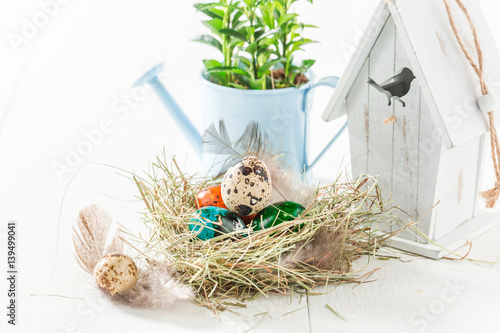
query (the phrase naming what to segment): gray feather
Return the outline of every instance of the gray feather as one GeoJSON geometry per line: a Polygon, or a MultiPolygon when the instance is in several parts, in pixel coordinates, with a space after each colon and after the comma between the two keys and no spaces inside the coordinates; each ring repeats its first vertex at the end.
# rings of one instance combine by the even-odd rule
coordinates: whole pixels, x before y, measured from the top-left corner
{"type": "Polygon", "coordinates": [[[206,153],[221,155],[235,155],[240,153],[234,148],[228,134],[224,121],[219,121],[219,128],[218,132],[214,123],[213,123],[205,130],[202,141],[203,145],[203,152],[206,153]]]}
{"type": "Polygon", "coordinates": [[[263,155],[267,153],[270,146],[269,138],[267,134],[260,127],[258,123],[251,121],[247,125],[244,131],[238,140],[235,145],[238,151],[243,151],[248,154],[259,155],[263,155]]]}
{"type": "Polygon", "coordinates": [[[261,155],[268,151],[269,144],[267,135],[262,131],[257,123],[253,121],[249,122],[239,139],[233,145],[227,131],[224,121],[222,119],[219,123],[219,127],[218,131],[215,124],[211,124],[206,130],[203,135],[203,141],[202,139],[204,153],[215,154],[219,156],[228,156],[223,162],[218,175],[219,176],[223,175],[229,168],[243,158],[250,155],[261,155]]]}

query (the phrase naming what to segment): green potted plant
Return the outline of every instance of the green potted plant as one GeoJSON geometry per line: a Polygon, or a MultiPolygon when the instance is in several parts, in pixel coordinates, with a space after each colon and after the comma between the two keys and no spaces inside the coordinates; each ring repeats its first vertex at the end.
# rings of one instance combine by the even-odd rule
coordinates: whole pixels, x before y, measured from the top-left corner
{"type": "MultiPolygon", "coordinates": [[[[299,22],[299,14],[293,12],[295,3],[302,0],[220,0],[216,2],[195,4],[195,8],[207,16],[203,23],[211,33],[199,36],[194,40],[210,45],[220,51],[220,59],[204,59],[205,67],[201,75],[204,89],[203,118],[204,129],[223,120],[228,133],[228,137],[234,139],[240,137],[249,122],[257,122],[266,134],[273,149],[281,154],[286,165],[300,171],[307,170],[306,119],[307,112],[310,108],[310,93],[314,86],[323,85],[335,87],[338,77],[325,78],[312,85],[312,74],[309,70],[314,64],[315,60],[305,60],[298,64],[294,61],[294,56],[313,40],[301,36],[305,29],[315,27],[299,22]]],[[[160,64],[145,75],[139,82],[151,84],[167,108],[189,139],[195,150],[202,153],[202,136],[195,128],[159,80],[156,74],[162,69],[160,64]]],[[[214,164],[213,156],[203,157],[207,169],[214,164]]]]}
{"type": "Polygon", "coordinates": [[[220,60],[204,60],[205,68],[205,78],[212,82],[223,86],[241,89],[252,89],[261,90],[294,87],[299,87],[308,81],[305,75],[316,60],[303,60],[299,66],[294,63],[294,55],[299,51],[303,51],[303,45],[315,42],[302,36],[303,29],[316,27],[298,22],[298,14],[292,12],[293,5],[300,0],[219,0],[219,2],[195,4],[195,8],[206,15],[208,19],[202,22],[210,29],[211,34],[200,36],[194,40],[211,45],[217,49],[223,54],[220,60]]]}

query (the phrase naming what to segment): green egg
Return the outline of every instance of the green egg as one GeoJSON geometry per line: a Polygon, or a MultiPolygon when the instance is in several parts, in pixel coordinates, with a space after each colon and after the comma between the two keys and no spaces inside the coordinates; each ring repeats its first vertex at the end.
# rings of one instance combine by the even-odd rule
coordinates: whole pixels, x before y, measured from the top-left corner
{"type": "Polygon", "coordinates": [[[297,218],[305,209],[303,206],[298,203],[291,201],[282,201],[268,206],[261,211],[254,219],[252,223],[252,229],[255,231],[266,229],[280,224],[284,222],[291,221],[297,218]]]}

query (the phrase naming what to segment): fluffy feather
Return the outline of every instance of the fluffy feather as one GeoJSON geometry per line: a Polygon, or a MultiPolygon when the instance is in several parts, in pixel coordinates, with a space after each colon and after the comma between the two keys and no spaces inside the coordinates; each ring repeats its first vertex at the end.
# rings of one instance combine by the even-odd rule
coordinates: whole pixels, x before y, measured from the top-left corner
{"type": "Polygon", "coordinates": [[[172,273],[166,264],[155,261],[148,260],[144,269],[141,269],[137,284],[131,289],[123,293],[112,296],[107,294],[111,300],[117,303],[142,308],[160,308],[168,306],[180,300],[189,300],[193,298],[194,292],[190,286],[180,284],[173,278],[172,273]]]}
{"type": "MultiPolygon", "coordinates": [[[[179,300],[191,299],[194,293],[191,287],[179,284],[166,265],[152,260],[147,260],[142,267],[139,268],[139,278],[135,286],[131,289],[123,293],[112,296],[108,293],[104,293],[114,302],[126,305],[143,308],[158,308],[167,306],[179,300]]],[[[92,275],[97,262],[105,255],[109,253],[122,253],[123,249],[123,241],[120,239],[118,231],[114,236],[110,244],[106,247],[106,240],[112,220],[110,216],[102,209],[96,205],[90,205],[80,211],[77,221],[77,225],[74,229],[73,239],[77,261],[82,268],[88,273],[92,275]]]]}
{"type": "Polygon", "coordinates": [[[349,271],[351,264],[349,259],[344,255],[349,244],[345,244],[348,234],[354,232],[350,229],[346,229],[342,223],[334,229],[323,227],[318,229],[309,243],[305,244],[305,241],[296,243],[295,249],[290,252],[283,260],[283,265],[292,268],[298,268],[302,265],[311,265],[323,270],[345,272],[349,271]]]}
{"type": "Polygon", "coordinates": [[[106,240],[112,220],[110,216],[106,212],[96,205],[90,205],[80,211],[77,220],[77,226],[73,228],[73,241],[75,249],[75,253],[79,264],[87,273],[92,274],[95,266],[100,259],[105,255],[109,253],[122,251],[122,245],[117,232],[114,236],[110,244],[106,247],[106,240]]]}
{"type": "Polygon", "coordinates": [[[316,193],[316,188],[306,183],[303,177],[296,172],[295,170],[283,168],[281,158],[272,154],[265,153],[255,155],[266,164],[271,175],[273,187],[270,202],[275,203],[281,201],[294,201],[299,203],[306,207],[314,200],[316,193]]]}

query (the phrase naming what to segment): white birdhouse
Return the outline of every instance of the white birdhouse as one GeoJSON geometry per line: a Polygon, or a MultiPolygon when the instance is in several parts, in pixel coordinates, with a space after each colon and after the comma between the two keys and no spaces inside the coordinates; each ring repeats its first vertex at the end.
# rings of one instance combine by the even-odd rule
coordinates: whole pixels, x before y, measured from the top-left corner
{"type": "MultiPolygon", "coordinates": [[[[411,219],[420,221],[417,226],[428,238],[453,251],[498,222],[500,216],[495,212],[478,207],[480,177],[483,161],[488,157],[487,144],[488,122],[477,104],[481,91],[478,78],[463,53],[452,30],[443,1],[437,0],[386,0],[379,5],[342,77],[323,115],[324,121],[330,121],[347,114],[353,174],[354,178],[362,173],[378,176],[385,199],[390,199],[409,215],[398,211],[398,217],[405,223],[411,219]]],[[[498,95],[500,81],[500,54],[477,0],[463,0],[476,26],[483,53],[485,79],[498,95]]],[[[445,255],[447,251],[407,229],[394,242],[395,247],[435,258],[445,255]]],[[[469,23],[454,1],[450,1],[457,28],[470,54],[475,55],[474,42],[469,23]]]]}

